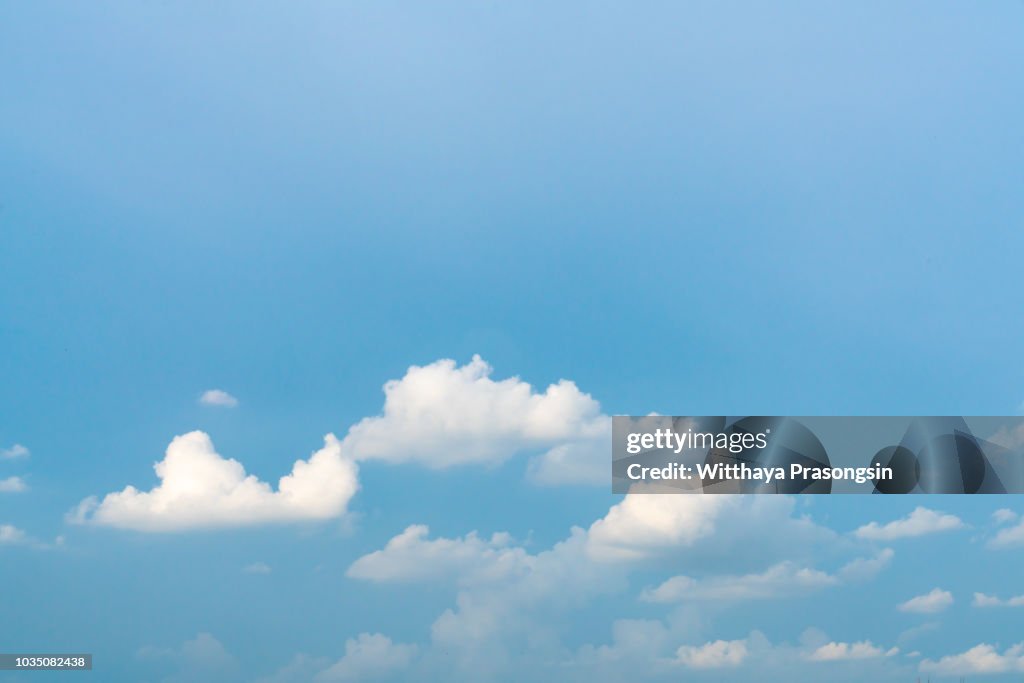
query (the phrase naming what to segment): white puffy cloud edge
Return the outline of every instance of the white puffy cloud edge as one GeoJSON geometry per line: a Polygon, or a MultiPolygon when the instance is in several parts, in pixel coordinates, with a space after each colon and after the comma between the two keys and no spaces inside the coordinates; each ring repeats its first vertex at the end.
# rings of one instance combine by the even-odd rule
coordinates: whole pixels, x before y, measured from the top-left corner
{"type": "Polygon", "coordinates": [[[532,479],[541,484],[608,483],[610,469],[606,451],[612,420],[602,413],[598,402],[565,378],[540,391],[517,377],[494,380],[492,367],[477,355],[461,367],[448,358],[427,365],[410,367],[401,379],[387,382],[384,387],[385,399],[382,414],[362,420],[350,428],[343,442],[343,451],[355,460],[377,460],[392,463],[415,463],[435,470],[468,464],[495,466],[522,452],[536,451],[527,471],[532,479]]]}
{"type": "Polygon", "coordinates": [[[209,435],[196,431],[173,438],[163,460],[153,465],[160,483],[149,491],[141,491],[132,486],[99,498],[87,497],[68,516],[69,521],[147,532],[162,532],[213,527],[234,527],[273,523],[329,519],[342,516],[359,487],[357,464],[341,455],[341,443],[332,435],[325,437],[324,446],[305,460],[296,460],[290,473],[280,478],[276,488],[247,473],[241,462],[218,455],[209,435]]]}
{"type": "MultiPolygon", "coordinates": [[[[295,461],[289,474],[282,476],[275,487],[246,472],[241,462],[218,454],[209,435],[199,430],[175,437],[154,469],[159,482],[148,491],[131,486],[105,495],[88,497],[67,515],[70,522],[150,532],[162,532],[321,520],[342,517],[359,488],[358,462],[411,463],[437,470],[466,465],[495,466],[522,452],[534,453],[527,466],[527,478],[540,485],[595,484],[608,482],[606,449],[611,423],[595,400],[564,379],[539,392],[518,377],[494,380],[492,367],[476,355],[463,367],[448,359],[409,368],[402,378],[385,383],[383,413],[355,423],[342,440],[328,433],[323,447],[308,459],[295,461]]],[[[205,392],[202,403],[221,406],[236,406],[234,398],[218,389],[205,392]]]]}

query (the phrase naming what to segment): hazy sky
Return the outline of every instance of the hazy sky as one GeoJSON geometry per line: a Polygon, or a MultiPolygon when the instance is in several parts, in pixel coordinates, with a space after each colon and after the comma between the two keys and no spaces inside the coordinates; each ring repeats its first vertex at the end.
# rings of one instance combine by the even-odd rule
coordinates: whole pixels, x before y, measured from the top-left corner
{"type": "Polygon", "coordinates": [[[1018,497],[758,499],[614,496],[608,492],[608,414],[1015,414],[1024,410],[1024,285],[1024,6],[1019,2],[595,3],[36,3],[0,2],[0,651],[93,651],[93,674],[2,674],[0,681],[90,679],[107,682],[405,680],[411,681],[894,680],[987,673],[994,682],[1024,674],[1024,540],[1018,497]]]}

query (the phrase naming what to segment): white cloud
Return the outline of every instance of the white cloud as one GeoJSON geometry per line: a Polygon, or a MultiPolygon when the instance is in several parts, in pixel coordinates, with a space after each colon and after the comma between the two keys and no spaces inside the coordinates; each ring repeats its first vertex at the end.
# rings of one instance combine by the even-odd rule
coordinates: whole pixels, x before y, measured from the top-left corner
{"type": "Polygon", "coordinates": [[[688,667],[698,669],[707,669],[731,667],[739,666],[748,656],[748,648],[745,640],[735,640],[731,641],[717,640],[698,647],[682,646],[676,651],[676,657],[678,662],[688,667]]]}
{"type": "Polygon", "coordinates": [[[461,368],[452,360],[441,360],[425,366],[411,366],[403,378],[386,382],[383,415],[365,418],[351,428],[343,441],[344,452],[357,460],[381,460],[394,463],[414,462],[436,469],[468,464],[499,464],[519,452],[535,449],[553,449],[534,466],[534,475],[541,482],[594,481],[592,450],[587,445],[607,435],[609,417],[601,414],[599,403],[565,379],[540,392],[516,377],[496,381],[491,378],[492,368],[477,355],[461,368]]]}
{"type": "Polygon", "coordinates": [[[538,648],[552,648],[543,655],[556,658],[559,639],[552,630],[560,615],[596,596],[625,589],[625,576],[630,565],[673,549],[688,547],[711,531],[708,513],[724,505],[737,505],[740,501],[717,500],[711,496],[650,496],[630,494],[587,530],[574,528],[564,541],[534,555],[521,546],[513,546],[505,533],[485,538],[473,533],[457,539],[428,539],[425,526],[412,526],[391,540],[383,549],[360,558],[348,569],[351,577],[377,581],[433,581],[447,579],[461,586],[454,607],[443,612],[431,627],[432,652],[444,652],[446,665],[454,665],[462,678],[473,680],[500,677],[513,649],[529,646],[539,657],[538,648]]]}
{"type": "Polygon", "coordinates": [[[30,535],[21,529],[9,524],[0,524],[0,546],[7,545],[19,545],[42,551],[50,551],[57,550],[63,547],[65,541],[63,536],[58,536],[51,542],[42,541],[30,535]]]}
{"type": "Polygon", "coordinates": [[[1018,519],[1018,514],[1010,509],[1003,508],[995,511],[992,515],[994,521],[998,524],[1012,523],[1018,519]]]}
{"type": "Polygon", "coordinates": [[[960,654],[945,656],[936,661],[926,659],[921,662],[919,669],[923,672],[949,676],[959,676],[1003,673],[1015,671],[1024,671],[1024,643],[1017,644],[1001,653],[993,645],[982,643],[960,654]]]}
{"type": "Polygon", "coordinates": [[[985,608],[986,607],[994,607],[1003,606],[1003,601],[996,597],[976,592],[973,597],[972,606],[985,608]]]}
{"type": "Polygon", "coordinates": [[[15,476],[4,479],[0,479],[0,493],[15,493],[27,491],[28,487],[22,478],[15,476]]]}
{"type": "Polygon", "coordinates": [[[859,528],[854,532],[857,537],[865,540],[890,541],[903,538],[916,537],[936,533],[960,529],[964,527],[964,523],[956,516],[942,513],[918,506],[909,516],[880,526],[877,522],[872,522],[859,528]]]}
{"type": "Polygon", "coordinates": [[[358,489],[357,466],[341,454],[340,442],[332,435],[325,436],[325,446],[306,460],[295,461],[291,473],[279,479],[277,490],[246,472],[240,462],[219,456],[206,433],[196,431],[175,438],[168,447],[165,458],[153,466],[161,483],[146,493],[128,485],[123,491],[108,494],[101,501],[93,497],[84,500],[69,516],[69,521],[143,531],[162,532],[197,528],[226,527],[335,518],[344,515],[348,503],[358,489]]]}
{"type": "Polygon", "coordinates": [[[894,550],[885,547],[873,557],[863,558],[856,558],[842,567],[837,575],[842,579],[850,581],[865,580],[873,578],[890,564],[894,556],[894,550]]]}
{"type": "Polygon", "coordinates": [[[684,576],[677,576],[669,579],[654,589],[645,590],[641,595],[641,599],[648,602],[667,603],[685,600],[741,601],[757,599],[774,599],[796,596],[803,596],[826,587],[837,585],[839,581],[836,577],[815,569],[800,567],[791,562],[782,562],[761,573],[738,576],[717,576],[700,581],[684,576]]]}
{"type": "Polygon", "coordinates": [[[733,640],[717,639],[698,646],[683,645],[670,658],[661,654],[674,642],[705,642],[707,638],[696,639],[693,635],[680,635],[677,629],[664,622],[645,620],[624,620],[616,622],[612,645],[598,647],[588,646],[581,649],[574,664],[576,676],[565,676],[562,680],[585,681],[657,680],[678,680],[677,666],[684,665],[692,669],[684,678],[688,680],[739,680],[747,678],[766,681],[819,680],[827,666],[827,679],[852,683],[867,680],[895,680],[893,672],[905,671],[898,647],[885,648],[868,641],[849,643],[832,641],[825,633],[812,628],[804,631],[795,645],[783,642],[773,644],[759,631],[753,631],[744,639],[733,640]],[[726,675],[723,670],[745,667],[744,676],[726,675]],[[853,662],[854,666],[840,667],[843,661],[853,662]]]}
{"type": "Polygon", "coordinates": [[[993,549],[1006,549],[1024,546],[1024,518],[1015,525],[999,530],[993,538],[988,541],[987,546],[993,549]]]}
{"type": "Polygon", "coordinates": [[[0,524],[0,545],[5,544],[14,544],[26,542],[28,540],[26,534],[21,530],[9,524],[0,524]]]}
{"type": "Polygon", "coordinates": [[[642,489],[635,489],[636,493],[631,493],[609,510],[605,517],[593,523],[587,536],[587,546],[591,555],[599,559],[639,559],[671,547],[688,546],[712,534],[717,520],[724,510],[738,506],[737,498],[729,496],[676,495],[672,494],[644,494],[642,489]]]}
{"type": "Polygon", "coordinates": [[[926,594],[915,597],[899,605],[898,608],[901,612],[924,614],[932,614],[940,612],[951,606],[954,602],[954,598],[950,592],[937,588],[926,594]]]}
{"type": "Polygon", "coordinates": [[[983,608],[1000,607],[1024,607],[1024,595],[1015,596],[1004,600],[997,597],[978,592],[974,594],[972,604],[975,607],[983,608]]]}
{"type": "MultiPolygon", "coordinates": [[[[845,550],[851,543],[805,518],[794,516],[795,502],[791,497],[700,496],[646,494],[633,492],[622,499],[586,529],[574,527],[567,538],[549,549],[531,554],[502,535],[488,537],[472,533],[455,539],[430,539],[424,526],[413,526],[396,536],[381,550],[358,559],[348,571],[351,577],[372,581],[449,581],[460,586],[453,607],[442,612],[431,627],[431,646],[424,654],[424,661],[449,670],[449,679],[479,680],[509,678],[526,650],[533,662],[564,662],[567,653],[560,640],[571,613],[598,597],[627,591],[630,572],[670,560],[683,566],[704,566],[704,560],[738,566],[780,561],[780,551],[794,558],[824,549],[845,550]],[[783,549],[772,540],[780,536],[790,540],[783,549]]],[[[624,641],[613,646],[583,647],[575,666],[587,667],[610,658],[629,658],[624,641]]],[[[650,666],[668,666],[667,648],[701,636],[697,630],[673,631],[675,641],[665,640],[661,658],[650,666]]]]}
{"type": "Polygon", "coordinates": [[[237,407],[239,403],[238,399],[229,393],[219,389],[210,389],[202,393],[199,399],[200,404],[208,406],[232,408],[237,407]]]}
{"type": "Polygon", "coordinates": [[[513,574],[521,574],[533,563],[523,547],[510,547],[511,537],[502,533],[495,534],[488,540],[482,539],[474,531],[462,538],[428,540],[429,528],[424,525],[412,525],[390,540],[384,548],[357,559],[347,570],[348,577],[382,583],[428,581],[457,578],[462,581],[503,579],[513,574]]]}
{"type": "Polygon", "coordinates": [[[30,453],[29,449],[22,445],[17,443],[8,448],[0,448],[0,460],[5,460],[23,458],[29,457],[30,453]]]}
{"type": "Polygon", "coordinates": [[[272,571],[271,567],[264,562],[258,561],[245,566],[242,571],[245,573],[256,574],[270,574],[272,571]]]}
{"type": "Polygon", "coordinates": [[[345,646],[345,655],[332,666],[318,674],[314,680],[318,682],[337,681],[360,681],[387,676],[407,668],[416,656],[417,649],[415,645],[393,643],[390,638],[380,634],[361,633],[356,639],[349,639],[345,646]]]}
{"type": "Polygon", "coordinates": [[[815,649],[807,658],[813,661],[829,662],[851,660],[859,660],[895,656],[900,651],[895,647],[887,649],[875,645],[869,641],[861,641],[856,643],[836,642],[830,642],[815,649]]]}
{"type": "Polygon", "coordinates": [[[788,561],[779,562],[762,572],[742,575],[716,575],[700,581],[687,576],[677,576],[670,578],[655,588],[644,590],[639,598],[645,602],[666,603],[709,600],[722,602],[801,597],[822,589],[838,585],[846,581],[860,581],[873,578],[889,564],[895,553],[890,549],[883,549],[873,557],[857,558],[847,563],[835,575],[788,561]]]}

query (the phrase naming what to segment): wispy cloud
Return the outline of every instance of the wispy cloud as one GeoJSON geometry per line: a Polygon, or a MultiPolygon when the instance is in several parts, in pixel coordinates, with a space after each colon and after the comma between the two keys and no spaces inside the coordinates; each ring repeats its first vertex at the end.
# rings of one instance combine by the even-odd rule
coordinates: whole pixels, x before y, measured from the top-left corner
{"type": "Polygon", "coordinates": [[[883,525],[876,522],[872,522],[857,529],[853,535],[866,540],[889,541],[905,538],[917,537],[937,533],[961,529],[965,527],[964,523],[956,516],[939,512],[922,507],[918,507],[906,517],[883,525]]]}
{"type": "Polygon", "coordinates": [[[1018,518],[1018,514],[1010,509],[1003,508],[996,511],[992,514],[993,520],[998,524],[1005,524],[1015,522],[1018,518]]]}
{"type": "Polygon", "coordinates": [[[830,662],[852,660],[859,660],[894,656],[899,653],[899,648],[894,647],[887,649],[876,645],[869,641],[862,641],[854,643],[833,642],[823,645],[814,650],[807,658],[813,661],[830,662]]]}
{"type": "Polygon", "coordinates": [[[0,524],[0,545],[12,545],[27,542],[28,538],[24,531],[9,524],[0,524]]]}
{"type": "Polygon", "coordinates": [[[798,566],[790,562],[782,562],[761,573],[738,576],[720,576],[698,581],[686,576],[674,576],[655,588],[644,590],[640,600],[656,603],[667,603],[688,600],[739,601],[805,596],[813,592],[840,583],[836,577],[819,570],[798,566]]]}
{"type": "Polygon", "coordinates": [[[0,479],[0,493],[17,493],[26,491],[28,489],[27,485],[22,478],[15,476],[4,479],[0,479]]]}
{"type": "Polygon", "coordinates": [[[0,460],[7,460],[23,458],[27,458],[30,454],[30,449],[20,444],[16,443],[8,448],[0,448],[0,460]]]}
{"type": "Polygon", "coordinates": [[[1024,607],[1024,595],[1015,596],[1004,600],[997,597],[981,593],[974,593],[972,606],[981,608],[1004,607],[1024,607]]]}
{"type": "Polygon", "coordinates": [[[940,612],[951,606],[954,602],[953,596],[950,592],[937,588],[926,594],[914,597],[898,606],[898,609],[903,612],[923,614],[932,614],[940,612]]]}

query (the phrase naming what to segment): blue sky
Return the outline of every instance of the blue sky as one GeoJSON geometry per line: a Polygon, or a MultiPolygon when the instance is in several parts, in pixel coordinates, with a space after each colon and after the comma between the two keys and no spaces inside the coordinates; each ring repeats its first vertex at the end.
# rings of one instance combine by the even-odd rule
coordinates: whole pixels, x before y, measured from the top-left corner
{"type": "Polygon", "coordinates": [[[612,414],[1018,414],[1024,397],[1021,255],[1024,250],[1024,4],[907,2],[885,7],[835,3],[567,3],[361,3],[32,3],[0,3],[0,450],[22,445],[30,454],[2,459],[0,499],[1,647],[95,652],[98,680],[591,680],[748,677],[755,670],[767,680],[903,680],[988,667],[993,681],[1015,674],[1024,607],[972,607],[974,592],[1006,600],[1024,593],[1019,574],[1024,544],[1000,543],[1020,522],[995,510],[1024,511],[1018,498],[748,500],[714,504],[615,497],[597,473],[606,461],[600,425],[612,414]],[[153,468],[177,436],[205,432],[218,456],[194,439],[183,446],[179,483],[207,485],[187,507],[144,497],[106,506],[106,494],[160,485],[153,468]],[[271,486],[323,446],[326,433],[338,435],[309,486],[324,482],[330,492],[288,497],[238,486],[221,455],[271,486]],[[651,600],[673,576],[758,586],[760,598],[651,600]],[[900,611],[899,606],[939,588],[954,600],[935,612],[900,611]],[[858,528],[903,519],[893,538],[864,538],[858,528]],[[210,388],[230,392],[238,406],[203,405],[198,398],[210,388]],[[919,505],[957,518],[923,515],[908,517],[919,505]]]}

